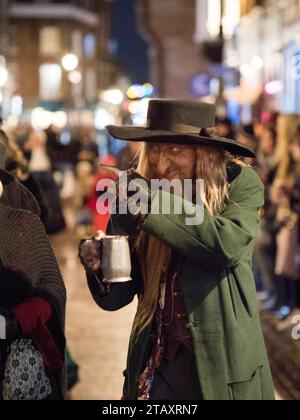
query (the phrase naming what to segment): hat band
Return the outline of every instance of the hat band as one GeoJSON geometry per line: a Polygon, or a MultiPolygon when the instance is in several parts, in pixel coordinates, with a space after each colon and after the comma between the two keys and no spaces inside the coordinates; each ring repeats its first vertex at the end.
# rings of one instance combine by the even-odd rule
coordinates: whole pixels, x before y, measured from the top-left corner
{"type": "Polygon", "coordinates": [[[165,130],[173,132],[177,134],[195,134],[199,135],[202,129],[198,127],[186,124],[176,123],[172,121],[166,121],[168,120],[163,121],[159,120],[148,119],[147,124],[150,130],[165,130]]]}

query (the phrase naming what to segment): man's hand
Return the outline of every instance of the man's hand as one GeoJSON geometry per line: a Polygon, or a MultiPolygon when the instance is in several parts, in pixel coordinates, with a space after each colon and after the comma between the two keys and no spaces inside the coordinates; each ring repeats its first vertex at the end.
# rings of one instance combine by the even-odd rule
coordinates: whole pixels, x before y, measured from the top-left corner
{"type": "Polygon", "coordinates": [[[126,218],[126,225],[131,233],[143,222],[151,207],[151,190],[149,181],[134,170],[129,170],[126,177],[121,177],[117,183],[116,193],[117,191],[116,213],[122,217],[126,218]],[[137,192],[139,198],[138,202],[132,198],[137,192]]]}
{"type": "Polygon", "coordinates": [[[103,244],[102,241],[105,236],[104,232],[99,231],[94,238],[87,240],[82,240],[79,244],[79,257],[82,264],[88,273],[93,274],[97,274],[101,270],[102,266],[102,248],[103,244]]]}

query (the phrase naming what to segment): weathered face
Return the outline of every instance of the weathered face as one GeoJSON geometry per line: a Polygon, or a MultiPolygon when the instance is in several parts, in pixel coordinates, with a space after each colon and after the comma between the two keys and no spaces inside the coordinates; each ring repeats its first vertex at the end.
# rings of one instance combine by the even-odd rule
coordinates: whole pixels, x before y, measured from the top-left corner
{"type": "Polygon", "coordinates": [[[174,179],[178,179],[182,180],[187,179],[193,179],[195,174],[196,160],[196,152],[195,147],[188,145],[173,144],[153,143],[149,143],[149,160],[154,178],[162,179],[166,179],[170,181],[174,179]]]}

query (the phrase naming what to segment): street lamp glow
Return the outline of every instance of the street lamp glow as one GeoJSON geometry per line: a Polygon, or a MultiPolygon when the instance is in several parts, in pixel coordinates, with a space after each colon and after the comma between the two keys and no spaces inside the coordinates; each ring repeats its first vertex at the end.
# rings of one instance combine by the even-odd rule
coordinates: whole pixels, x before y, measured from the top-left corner
{"type": "Polygon", "coordinates": [[[124,94],[118,89],[109,89],[111,90],[104,91],[101,96],[104,101],[114,105],[120,105],[124,100],[124,94]]]}
{"type": "Polygon", "coordinates": [[[278,80],[268,82],[265,86],[265,92],[269,95],[275,95],[279,93],[283,90],[283,85],[282,81],[278,80]]]}
{"type": "Polygon", "coordinates": [[[2,87],[7,83],[8,77],[8,72],[6,68],[4,67],[0,67],[0,87],[2,87]]]}
{"type": "Polygon", "coordinates": [[[115,124],[116,120],[114,116],[105,109],[103,108],[98,108],[95,113],[95,121],[94,119],[95,126],[97,130],[104,130],[107,125],[111,125],[115,124]]]}
{"type": "Polygon", "coordinates": [[[207,23],[206,23],[209,34],[214,37],[218,36],[220,31],[220,25],[222,16],[221,11],[221,0],[209,0],[208,3],[208,10],[207,23]]]}
{"type": "Polygon", "coordinates": [[[260,70],[262,69],[264,65],[264,61],[262,57],[258,56],[254,56],[251,60],[251,64],[254,69],[256,70],[260,70]]]}
{"type": "Polygon", "coordinates": [[[72,54],[66,54],[62,59],[62,65],[65,70],[70,72],[74,71],[77,67],[79,63],[78,57],[76,55],[72,54]]]}
{"type": "Polygon", "coordinates": [[[48,128],[52,124],[53,120],[53,116],[52,112],[48,111],[40,107],[36,107],[38,108],[33,109],[31,116],[31,123],[34,129],[39,130],[44,130],[48,128]]]}
{"type": "Polygon", "coordinates": [[[252,78],[255,73],[253,67],[249,64],[242,64],[240,68],[240,71],[243,76],[247,78],[252,78]]]}
{"type": "Polygon", "coordinates": [[[82,75],[80,71],[76,71],[76,70],[69,73],[68,78],[71,83],[77,85],[81,83],[82,81],[82,75]]]}
{"type": "Polygon", "coordinates": [[[68,123],[68,117],[65,111],[58,111],[54,113],[53,112],[52,120],[53,124],[58,128],[62,129],[66,127],[68,123]]]}

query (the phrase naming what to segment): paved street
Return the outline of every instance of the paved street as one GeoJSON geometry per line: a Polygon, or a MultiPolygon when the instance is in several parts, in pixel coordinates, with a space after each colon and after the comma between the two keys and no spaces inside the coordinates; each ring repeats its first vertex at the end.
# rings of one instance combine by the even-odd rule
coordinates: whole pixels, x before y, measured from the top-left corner
{"type": "Polygon", "coordinates": [[[52,241],[65,281],[68,293],[67,318],[67,337],[69,349],[73,357],[80,367],[80,383],[72,390],[71,399],[95,400],[120,399],[122,395],[123,371],[125,366],[129,335],[135,311],[135,304],[115,313],[104,312],[94,303],[87,287],[84,272],[77,257],[77,239],[75,235],[68,233],[55,237],[52,241]]]}

